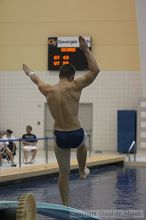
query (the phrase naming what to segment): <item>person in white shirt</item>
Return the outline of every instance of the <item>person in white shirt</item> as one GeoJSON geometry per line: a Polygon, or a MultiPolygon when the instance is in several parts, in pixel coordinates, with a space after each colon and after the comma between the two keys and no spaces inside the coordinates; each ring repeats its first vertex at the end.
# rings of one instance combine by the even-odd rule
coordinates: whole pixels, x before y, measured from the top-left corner
{"type": "Polygon", "coordinates": [[[11,151],[13,156],[16,155],[16,148],[15,137],[12,135],[13,131],[11,129],[7,129],[6,132],[6,134],[2,137],[8,139],[8,147],[11,151]]]}
{"type": "Polygon", "coordinates": [[[8,147],[7,148],[8,142],[5,140],[7,140],[4,136],[3,138],[3,133],[4,132],[0,131],[0,166],[2,166],[2,154],[7,154],[9,157],[11,162],[11,166],[17,166],[14,162],[12,153],[8,147]]]}

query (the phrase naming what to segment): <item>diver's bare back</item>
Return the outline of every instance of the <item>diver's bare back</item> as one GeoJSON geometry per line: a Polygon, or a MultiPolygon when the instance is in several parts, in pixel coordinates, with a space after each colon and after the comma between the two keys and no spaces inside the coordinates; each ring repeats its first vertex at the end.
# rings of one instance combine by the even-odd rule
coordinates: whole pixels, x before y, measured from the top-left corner
{"type": "Polygon", "coordinates": [[[78,116],[79,105],[79,101],[81,93],[81,89],[78,89],[75,84],[74,82],[60,81],[59,83],[55,85],[50,87],[48,90],[47,95],[46,97],[49,109],[54,120],[54,129],[57,130],[62,130],[66,131],[79,129],[81,127],[80,122],[78,116]]]}
{"type": "MultiPolygon", "coordinates": [[[[49,85],[44,82],[25,64],[23,64],[23,69],[26,75],[30,77],[33,82],[37,85],[41,93],[46,97],[49,109],[54,119],[54,129],[57,130],[61,130],[65,131],[76,130],[80,128],[81,127],[80,122],[78,116],[79,105],[79,101],[82,89],[90,85],[95,79],[100,71],[100,70],[96,61],[96,60],[89,49],[87,44],[84,38],[80,36],[79,38],[79,42],[80,48],[83,52],[84,54],[87,59],[88,64],[89,72],[86,73],[74,80],[74,78],[72,75],[71,80],[66,78],[61,77],[59,83],[53,86],[49,85]]],[[[75,74],[74,72],[73,75],[75,74]]]]}

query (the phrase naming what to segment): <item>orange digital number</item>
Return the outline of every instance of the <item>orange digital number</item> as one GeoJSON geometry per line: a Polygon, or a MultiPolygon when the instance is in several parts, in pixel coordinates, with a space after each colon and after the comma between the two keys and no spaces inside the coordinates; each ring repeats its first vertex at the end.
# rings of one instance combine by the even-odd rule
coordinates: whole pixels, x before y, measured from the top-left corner
{"type": "Polygon", "coordinates": [[[62,64],[69,64],[69,61],[63,61],[62,64]]]}
{"type": "Polygon", "coordinates": [[[64,55],[63,58],[63,60],[69,60],[69,55],[64,55]]]}

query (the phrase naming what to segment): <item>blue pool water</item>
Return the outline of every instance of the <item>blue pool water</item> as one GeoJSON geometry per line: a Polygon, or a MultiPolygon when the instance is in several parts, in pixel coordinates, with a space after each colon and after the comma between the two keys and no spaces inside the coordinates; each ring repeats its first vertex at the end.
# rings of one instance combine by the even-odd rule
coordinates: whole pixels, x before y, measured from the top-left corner
{"type": "MultiPolygon", "coordinates": [[[[91,170],[91,174],[85,181],[79,181],[77,173],[71,174],[70,179],[70,206],[75,208],[90,212],[94,214],[100,210],[144,210],[145,218],[146,219],[146,168],[126,168],[119,166],[111,165],[109,166],[99,167],[91,170]]],[[[24,193],[29,192],[33,193],[37,201],[41,202],[54,203],[61,204],[57,183],[57,177],[44,177],[42,178],[38,177],[38,180],[17,183],[6,187],[1,185],[0,192],[0,200],[17,200],[18,196],[24,193]]],[[[104,219],[120,219],[122,220],[126,218],[118,218],[114,217],[112,218],[101,218],[104,219]]],[[[128,220],[136,219],[138,220],[142,218],[130,218],[129,216],[128,220]]],[[[39,218],[42,219],[49,219],[47,218],[39,218]]]]}

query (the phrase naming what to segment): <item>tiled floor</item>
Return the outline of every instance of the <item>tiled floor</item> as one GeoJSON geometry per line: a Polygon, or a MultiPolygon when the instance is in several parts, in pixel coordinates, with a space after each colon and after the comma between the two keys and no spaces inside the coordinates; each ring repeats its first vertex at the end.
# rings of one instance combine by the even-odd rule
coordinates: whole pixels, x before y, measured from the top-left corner
{"type": "MultiPolygon", "coordinates": [[[[36,156],[36,158],[34,164],[45,164],[46,162],[46,152],[42,150],[39,150],[36,156]]],[[[48,154],[48,163],[56,162],[56,159],[54,151],[49,151],[48,154]]],[[[11,164],[5,160],[3,160],[3,167],[2,165],[1,169],[7,169],[9,168],[11,164]]],[[[14,160],[18,167],[19,165],[19,153],[18,151],[14,159],[14,160]]],[[[76,153],[75,151],[71,153],[71,159],[75,159],[76,157],[76,153]]],[[[24,166],[29,166],[26,164],[24,164],[23,154],[22,157],[21,164],[22,168],[24,166]]],[[[97,153],[96,155],[93,151],[91,154],[92,156],[97,155],[97,153]]],[[[31,157],[31,153],[29,156],[29,160],[31,157]]],[[[88,152],[88,156],[89,158],[89,154],[88,152]]]]}
{"type": "MultiPolygon", "coordinates": [[[[36,156],[35,163],[36,164],[45,164],[46,162],[46,155],[45,151],[41,150],[39,150],[36,156]]],[[[136,155],[136,161],[139,162],[146,162],[146,149],[141,149],[143,150],[139,150],[136,155]]],[[[56,159],[54,151],[49,151],[48,154],[48,163],[56,162],[56,159]]],[[[4,161],[2,166],[1,169],[8,169],[10,167],[10,163],[9,163],[6,161],[4,161]]],[[[100,155],[101,153],[101,155],[106,154],[113,154],[113,153],[113,152],[98,153],[92,152],[91,155],[92,156],[100,155]]],[[[15,161],[17,164],[18,167],[19,165],[19,154],[18,151],[15,157],[15,161]]],[[[71,154],[71,159],[75,159],[76,157],[76,153],[74,150],[71,154]]],[[[130,154],[130,161],[133,162],[134,160],[134,155],[132,154],[130,154]]],[[[21,164],[22,168],[23,166],[27,166],[28,165],[24,164],[23,160],[23,156],[22,154],[22,159],[21,164]]],[[[129,159],[125,153],[124,157],[125,155],[125,161],[128,162],[129,160],[129,159]]],[[[118,153],[114,152],[115,155],[116,153],[118,156],[118,153]]],[[[88,158],[89,156],[89,151],[88,153],[88,158]]]]}
{"type": "MultiPolygon", "coordinates": [[[[4,182],[16,180],[25,179],[31,177],[31,178],[34,177],[38,176],[51,174],[58,173],[59,171],[58,165],[55,160],[54,162],[52,161],[47,164],[43,163],[44,164],[38,163],[34,164],[30,164],[20,167],[4,167],[1,169],[0,176],[0,181],[1,183],[4,182]]],[[[121,163],[120,164],[124,162],[124,157],[121,155],[116,154],[112,153],[113,154],[101,153],[103,154],[93,155],[92,156],[87,158],[87,161],[86,166],[90,168],[90,167],[97,166],[99,166],[113,164],[121,163]]],[[[71,160],[71,164],[70,169],[73,170],[78,170],[78,163],[76,159],[73,159],[74,155],[75,156],[74,153],[71,160]]]]}

